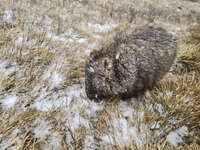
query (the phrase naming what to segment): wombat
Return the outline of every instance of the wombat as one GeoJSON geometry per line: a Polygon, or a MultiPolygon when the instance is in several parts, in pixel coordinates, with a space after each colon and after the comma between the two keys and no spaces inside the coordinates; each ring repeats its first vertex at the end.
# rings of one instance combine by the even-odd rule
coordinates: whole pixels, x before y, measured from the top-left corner
{"type": "Polygon", "coordinates": [[[155,27],[151,25],[146,25],[130,29],[117,33],[111,41],[104,43],[102,47],[98,50],[91,53],[86,62],[85,71],[85,87],[87,96],[91,99],[100,99],[109,98],[113,96],[119,96],[124,99],[125,98],[130,98],[135,96],[139,93],[143,92],[147,89],[152,89],[155,84],[168,72],[174,61],[176,57],[178,48],[177,39],[172,34],[168,32],[164,29],[160,27],[155,27]]]}

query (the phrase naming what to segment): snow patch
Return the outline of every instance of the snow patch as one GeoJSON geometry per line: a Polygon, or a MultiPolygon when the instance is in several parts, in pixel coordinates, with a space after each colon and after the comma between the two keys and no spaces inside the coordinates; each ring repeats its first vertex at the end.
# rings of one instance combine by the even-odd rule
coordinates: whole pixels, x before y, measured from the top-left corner
{"type": "Polygon", "coordinates": [[[66,42],[72,42],[83,43],[87,41],[87,39],[83,38],[81,38],[79,34],[75,33],[75,31],[71,28],[67,30],[63,33],[59,35],[57,35],[54,33],[49,31],[47,34],[47,37],[53,39],[51,40],[66,42]]]}
{"type": "Polygon", "coordinates": [[[159,129],[160,127],[160,123],[158,122],[153,122],[151,125],[150,129],[153,130],[155,129],[159,129]]]}
{"type": "Polygon", "coordinates": [[[96,32],[107,32],[111,30],[117,26],[116,24],[103,24],[105,25],[98,24],[88,23],[88,27],[96,32]]]}
{"type": "MultiPolygon", "coordinates": [[[[45,111],[52,111],[57,109],[58,108],[63,107],[70,106],[71,102],[75,99],[79,100],[78,106],[76,107],[81,106],[80,103],[84,104],[83,101],[85,101],[80,99],[80,98],[83,92],[83,90],[81,88],[71,87],[64,90],[61,90],[56,93],[52,94],[52,93],[51,89],[48,88],[38,89],[38,87],[35,87],[34,91],[40,91],[40,93],[38,97],[36,98],[35,102],[32,106],[32,107],[38,109],[36,110],[45,111]]],[[[77,111],[79,111],[78,109],[77,111]]]]}
{"type": "Polygon", "coordinates": [[[95,141],[93,136],[88,135],[85,137],[84,146],[83,150],[91,150],[98,149],[98,147],[96,147],[95,141]]]}
{"type": "Polygon", "coordinates": [[[13,18],[15,13],[14,13],[12,9],[5,9],[3,15],[3,20],[6,21],[12,21],[13,18]]]}
{"type": "MultiPolygon", "coordinates": [[[[110,120],[109,124],[111,125],[109,133],[102,136],[101,138],[103,142],[102,144],[105,143],[114,145],[119,144],[123,147],[130,147],[133,142],[134,141],[139,149],[142,149],[144,144],[146,143],[148,139],[147,137],[149,134],[149,128],[147,124],[142,123],[144,118],[144,112],[142,111],[135,111],[130,103],[124,101],[120,101],[118,104],[118,109],[120,113],[118,115],[120,116],[116,116],[116,114],[111,114],[112,116],[112,120],[110,120]]],[[[134,104],[136,102],[134,101],[130,102],[134,104]]]]}
{"type": "Polygon", "coordinates": [[[46,80],[51,77],[51,71],[50,70],[51,68],[43,74],[41,78],[43,79],[41,80],[46,80]]]}
{"type": "MultiPolygon", "coordinates": [[[[35,90],[40,92],[39,96],[36,98],[35,103],[31,106],[38,110],[43,111],[52,111],[57,109],[55,108],[61,108],[59,114],[57,114],[57,118],[60,118],[62,122],[66,122],[63,125],[70,129],[73,132],[77,132],[75,131],[83,125],[86,129],[90,129],[90,118],[94,116],[95,116],[96,112],[103,109],[103,104],[96,103],[93,101],[89,101],[86,99],[86,95],[84,89],[81,87],[77,85],[76,87],[75,85],[70,87],[53,94],[50,94],[51,92],[49,88],[44,88],[42,89],[35,87],[34,91],[35,90]]],[[[37,137],[41,138],[51,134],[51,128],[47,123],[42,126],[38,123],[37,127],[34,131],[37,136],[37,137]]],[[[94,143],[93,138],[92,136],[89,136],[85,139],[87,143],[88,142],[90,142],[85,145],[85,149],[87,149],[96,145],[91,144],[94,143]]],[[[72,141],[69,131],[66,136],[68,143],[71,139],[72,141]]],[[[60,143],[61,142],[57,142],[58,147],[60,143]]],[[[39,123],[43,125],[43,121],[39,123]]],[[[46,147],[45,144],[44,147],[46,147]]]]}
{"type": "Polygon", "coordinates": [[[15,41],[16,45],[18,45],[22,44],[22,43],[24,39],[22,36],[18,36],[16,40],[15,41]]]}
{"type": "Polygon", "coordinates": [[[182,137],[186,136],[188,133],[188,128],[185,126],[182,127],[174,131],[170,132],[167,136],[166,140],[172,145],[176,147],[181,143],[183,142],[182,137]]]}
{"type": "Polygon", "coordinates": [[[74,87],[67,89],[66,94],[67,92],[67,105],[69,106],[71,102],[74,98],[77,98],[79,101],[80,97],[81,93],[82,95],[83,90],[79,88],[72,88],[74,87]]]}
{"type": "Polygon", "coordinates": [[[133,118],[133,108],[130,107],[127,102],[125,102],[121,101],[119,105],[119,107],[121,114],[123,117],[127,117],[132,120],[133,118]]]}
{"type": "MultiPolygon", "coordinates": [[[[85,100],[80,99],[81,95],[83,94],[83,90],[81,88],[71,87],[66,89],[66,90],[55,93],[53,95],[49,94],[52,92],[47,90],[49,90],[48,88],[38,89],[38,87],[37,87],[33,90],[38,91],[39,89],[40,93],[39,95],[36,99],[35,102],[32,106],[32,107],[38,109],[36,110],[45,111],[51,111],[61,107],[70,106],[71,103],[73,99],[75,99],[79,100],[79,104],[78,102],[77,107],[80,106],[81,103],[85,105],[84,102],[85,100]]],[[[60,83],[60,82],[61,81],[57,82],[60,83]]],[[[78,109],[77,111],[79,111],[78,109]]]]}
{"type": "Polygon", "coordinates": [[[18,97],[15,95],[9,95],[4,98],[0,100],[4,109],[9,109],[14,106],[16,102],[18,97]]]}
{"type": "Polygon", "coordinates": [[[50,137],[48,137],[48,142],[47,140],[48,144],[48,148],[46,145],[45,149],[46,147],[46,150],[52,149],[55,150],[59,150],[63,149],[62,141],[63,137],[62,135],[61,135],[57,132],[52,132],[50,137]]]}
{"type": "Polygon", "coordinates": [[[56,72],[58,71],[51,72],[52,69],[53,71],[54,66],[51,68],[47,71],[45,71],[47,72],[43,74],[41,78],[43,79],[41,80],[48,80],[48,78],[50,83],[51,89],[54,88],[58,88],[63,84],[65,79],[66,79],[66,76],[63,74],[56,72]]]}
{"type": "Polygon", "coordinates": [[[41,140],[45,140],[48,135],[50,135],[50,130],[52,129],[51,125],[47,121],[40,118],[37,119],[37,121],[36,119],[34,123],[36,126],[33,131],[33,132],[35,135],[35,137],[39,138],[41,140]]]}
{"type": "Polygon", "coordinates": [[[113,145],[115,144],[115,141],[113,135],[105,135],[100,138],[104,141],[104,142],[109,143],[113,145]]]}
{"type": "Polygon", "coordinates": [[[8,60],[0,60],[0,73],[6,76],[10,75],[11,74],[19,68],[16,68],[16,63],[14,62],[12,62],[8,60]]]}
{"type": "Polygon", "coordinates": [[[53,72],[51,79],[52,87],[59,87],[63,82],[66,78],[64,75],[57,72],[53,72]]]}
{"type": "Polygon", "coordinates": [[[95,112],[99,111],[103,109],[103,105],[98,104],[94,102],[90,102],[85,110],[85,112],[89,117],[94,116],[95,112]]]}
{"type": "Polygon", "coordinates": [[[61,119],[69,120],[67,121],[69,122],[65,125],[69,126],[72,131],[73,131],[80,127],[80,126],[84,126],[87,128],[89,128],[89,118],[95,115],[95,112],[103,109],[103,106],[94,102],[90,101],[87,101],[87,100],[83,98],[86,97],[85,93],[83,89],[79,87],[70,87],[66,92],[68,96],[67,97],[67,101],[65,109],[63,109],[63,110],[65,114],[64,118],[61,119]]]}
{"type": "MultiPolygon", "coordinates": [[[[129,130],[129,131],[133,138],[137,146],[138,146],[141,150],[143,146],[145,142],[143,135],[144,136],[143,134],[139,133],[138,129],[135,127],[131,127],[129,130]]],[[[132,139],[131,137],[130,140],[132,139]]]]}
{"type": "Polygon", "coordinates": [[[45,23],[49,24],[50,25],[51,25],[53,21],[48,15],[44,14],[42,19],[46,22],[45,23]]]}
{"type": "Polygon", "coordinates": [[[143,138],[140,134],[137,128],[136,127],[132,127],[128,126],[128,121],[122,118],[121,118],[119,119],[114,119],[112,123],[113,123],[114,130],[112,134],[108,135],[106,135],[102,136],[102,140],[107,143],[109,143],[113,145],[118,144],[122,145],[123,147],[128,146],[130,146],[133,139],[139,148],[142,148],[143,144],[144,143],[143,138]]]}
{"type": "Polygon", "coordinates": [[[37,102],[33,104],[33,107],[37,109],[37,110],[44,111],[49,111],[54,109],[54,110],[58,108],[59,107],[65,106],[66,104],[66,97],[62,97],[58,99],[43,99],[39,101],[37,101],[37,102]]]}
{"type": "Polygon", "coordinates": [[[79,113],[75,113],[73,118],[71,115],[70,119],[71,118],[68,123],[68,125],[72,131],[74,131],[80,127],[81,126],[86,126],[84,127],[89,128],[89,120],[87,120],[82,117],[81,117],[79,113]]]}

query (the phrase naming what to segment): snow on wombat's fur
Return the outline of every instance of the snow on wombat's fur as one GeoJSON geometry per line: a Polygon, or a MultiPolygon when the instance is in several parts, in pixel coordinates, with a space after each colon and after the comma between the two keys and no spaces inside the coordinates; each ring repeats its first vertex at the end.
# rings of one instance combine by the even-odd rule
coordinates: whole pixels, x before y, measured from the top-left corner
{"type": "Polygon", "coordinates": [[[114,96],[119,96],[123,98],[129,98],[135,96],[139,93],[151,88],[164,76],[166,72],[168,72],[176,57],[178,46],[176,38],[172,34],[168,32],[164,29],[160,27],[156,27],[147,25],[141,27],[133,28],[127,30],[119,33],[110,41],[103,44],[101,48],[97,51],[93,51],[88,58],[86,62],[85,73],[85,84],[86,92],[87,96],[91,99],[100,98],[108,98],[114,96]]]}

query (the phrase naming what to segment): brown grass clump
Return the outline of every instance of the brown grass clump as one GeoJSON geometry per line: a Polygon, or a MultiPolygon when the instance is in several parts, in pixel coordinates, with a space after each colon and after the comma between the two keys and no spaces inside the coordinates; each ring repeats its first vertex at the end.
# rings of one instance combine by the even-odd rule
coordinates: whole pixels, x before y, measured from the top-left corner
{"type": "Polygon", "coordinates": [[[200,34],[199,36],[200,30],[200,24],[199,24],[191,26],[187,29],[185,35],[181,37],[180,41],[181,43],[180,52],[179,56],[178,61],[179,62],[184,65],[184,70],[191,71],[193,70],[200,71],[200,34]]]}

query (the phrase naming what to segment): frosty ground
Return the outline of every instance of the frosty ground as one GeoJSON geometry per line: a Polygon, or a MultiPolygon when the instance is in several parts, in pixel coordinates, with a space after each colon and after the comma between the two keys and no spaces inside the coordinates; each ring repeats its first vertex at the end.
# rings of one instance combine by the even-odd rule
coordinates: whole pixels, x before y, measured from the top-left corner
{"type": "Polygon", "coordinates": [[[198,149],[200,140],[200,94],[199,64],[200,58],[200,36],[196,33],[200,32],[200,4],[195,2],[177,0],[173,1],[149,0],[122,1],[118,0],[79,0],[74,1],[68,0],[46,0],[42,1],[34,0],[25,1],[9,0],[0,0],[0,7],[0,120],[0,150],[13,149],[50,149],[54,150],[61,149],[172,149],[198,149]],[[155,88],[138,97],[125,100],[117,99],[93,101],[87,98],[84,87],[84,71],[85,61],[91,52],[99,47],[103,41],[108,39],[116,33],[126,28],[138,26],[149,22],[166,28],[180,39],[180,50],[177,61],[173,68],[155,88]]]}

